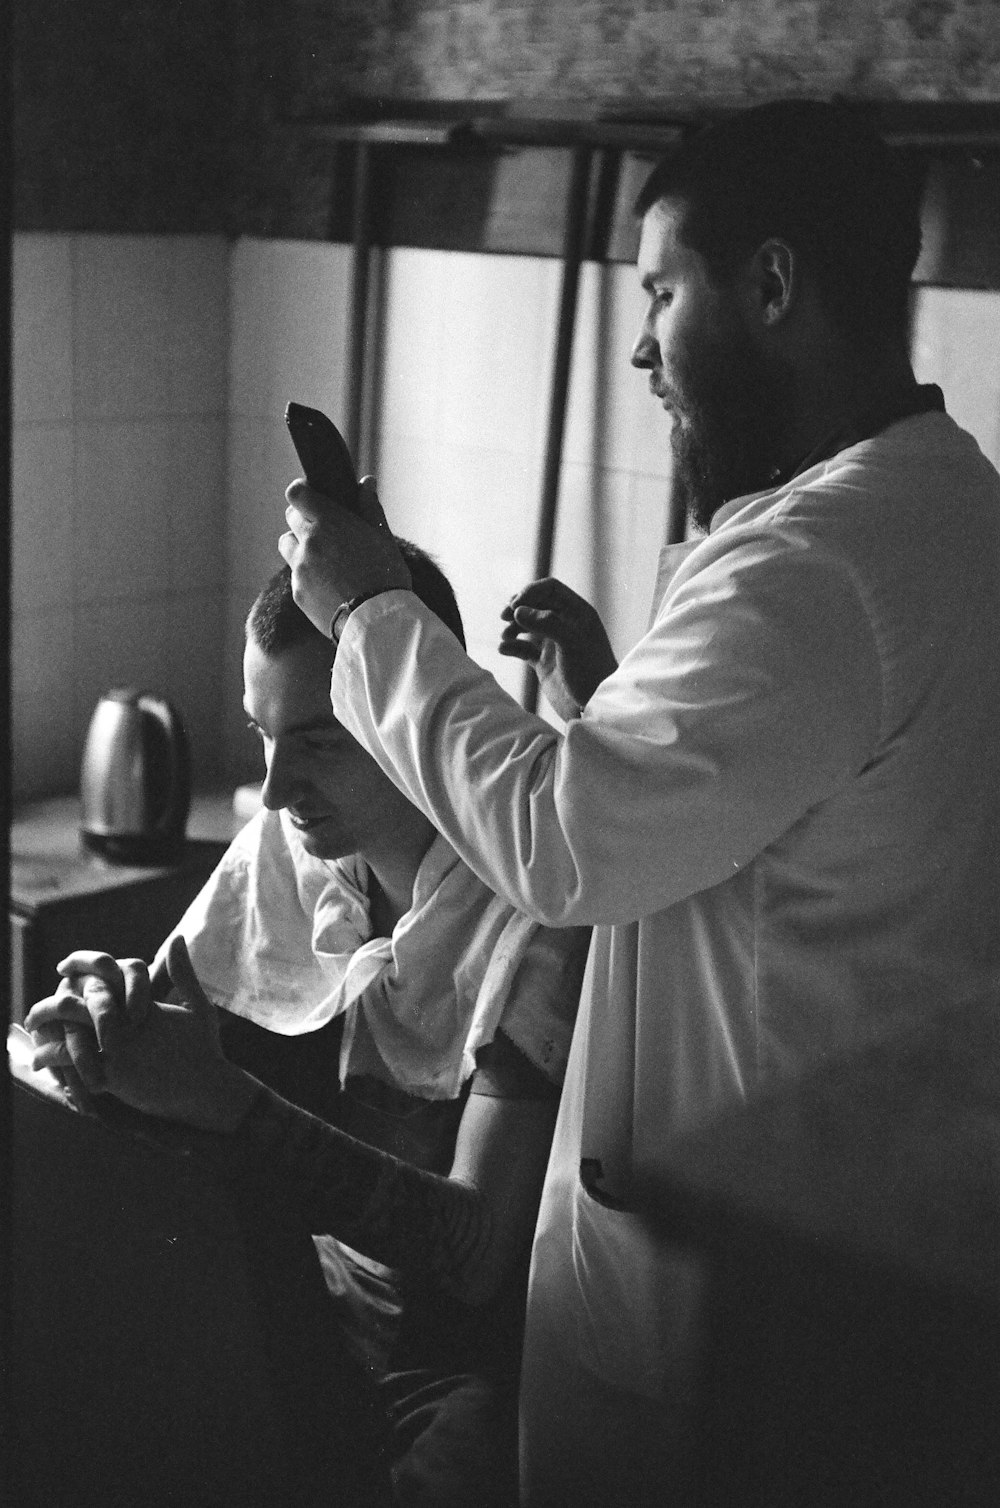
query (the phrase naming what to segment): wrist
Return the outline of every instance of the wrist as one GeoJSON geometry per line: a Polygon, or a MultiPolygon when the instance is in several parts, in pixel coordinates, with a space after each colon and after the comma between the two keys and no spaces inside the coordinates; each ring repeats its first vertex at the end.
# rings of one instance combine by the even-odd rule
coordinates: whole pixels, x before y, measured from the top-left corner
{"type": "Polygon", "coordinates": [[[329,636],[334,644],[338,644],[345,626],[350,615],[363,603],[382,593],[385,588],[376,588],[371,590],[356,594],[339,605],[332,617],[329,628],[329,636]]]}
{"type": "Polygon", "coordinates": [[[188,1123],[200,1130],[224,1134],[235,1132],[247,1114],[261,1087],[258,1081],[227,1060],[221,1060],[218,1073],[213,1082],[210,1095],[206,1095],[204,1104],[187,1117],[188,1123]]]}

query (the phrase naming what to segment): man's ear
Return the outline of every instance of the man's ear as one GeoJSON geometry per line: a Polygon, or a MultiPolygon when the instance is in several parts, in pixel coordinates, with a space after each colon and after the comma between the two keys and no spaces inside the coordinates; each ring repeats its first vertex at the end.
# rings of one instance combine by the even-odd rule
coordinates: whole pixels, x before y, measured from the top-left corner
{"type": "Polygon", "coordinates": [[[800,271],[798,257],[788,243],[776,238],[771,238],[761,244],[753,255],[749,267],[749,288],[756,317],[765,328],[773,328],[786,319],[799,294],[800,271]]]}

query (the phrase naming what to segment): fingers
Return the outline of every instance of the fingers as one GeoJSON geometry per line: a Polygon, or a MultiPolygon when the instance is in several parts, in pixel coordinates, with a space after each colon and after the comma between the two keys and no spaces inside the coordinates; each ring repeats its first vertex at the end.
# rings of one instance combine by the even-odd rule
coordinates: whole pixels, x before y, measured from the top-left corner
{"type": "Polygon", "coordinates": [[[284,494],[289,505],[286,511],[290,527],[294,532],[297,526],[292,523],[290,516],[293,512],[298,515],[299,525],[318,522],[321,517],[333,507],[338,506],[333,500],[309,487],[305,480],[300,478],[292,482],[284,494]]]}
{"type": "Polygon", "coordinates": [[[30,1059],[31,1067],[36,1071],[44,1069],[60,1073],[65,1068],[72,1065],[72,1058],[66,1045],[65,1033],[60,1031],[58,1035],[45,1038],[38,1037],[30,1059]]]}
{"type": "Polygon", "coordinates": [[[153,1009],[153,997],[148,968],[143,960],[136,958],[118,960],[123,977],[125,991],[124,1008],[131,1026],[140,1026],[153,1009]]]}
{"type": "Polygon", "coordinates": [[[55,1073],[69,1102],[81,1112],[94,1113],[93,1095],[106,1091],[108,1080],[106,1065],[112,1061],[117,1040],[141,1027],[154,1007],[148,968],[143,960],[135,958],[116,960],[106,953],[76,950],[56,965],[62,977],[56,992],[32,1008],[25,1023],[36,1044],[32,1064],[37,1069],[47,1068],[55,1073]]]}
{"type": "Polygon", "coordinates": [[[215,1010],[202,989],[190,959],[185,939],[179,934],[170,939],[167,951],[167,967],[171,983],[185,1001],[200,1013],[207,1013],[215,1023],[215,1010]]]}
{"type": "Polygon", "coordinates": [[[37,1028],[31,1034],[30,1065],[34,1070],[47,1069],[55,1073],[62,1083],[62,1070],[72,1062],[65,1044],[65,1027],[61,1024],[37,1028]]]}
{"type": "Polygon", "coordinates": [[[376,479],[368,474],[360,480],[358,492],[358,511],[360,516],[373,527],[381,531],[388,531],[389,526],[377,492],[376,479]]]}
{"type": "Polygon", "coordinates": [[[315,521],[301,511],[293,504],[289,504],[285,511],[285,518],[288,525],[288,531],[296,541],[301,540],[315,525],[315,521]]]}
{"type": "Polygon", "coordinates": [[[575,639],[575,625],[561,618],[551,610],[519,606],[514,609],[506,627],[502,631],[498,648],[500,652],[523,659],[537,660],[544,651],[545,640],[564,648],[570,646],[575,639]]]}
{"type": "Polygon", "coordinates": [[[78,1108],[89,1103],[89,1092],[98,1093],[103,1089],[105,1082],[104,1068],[101,1061],[98,1043],[92,1027],[75,1027],[69,1026],[65,1035],[65,1049],[70,1061],[63,1068],[64,1085],[70,1092],[70,1098],[84,1101],[78,1108]]]}
{"type": "Polygon", "coordinates": [[[94,1101],[75,1066],[67,1041],[70,1034],[74,1037],[74,1049],[78,1046],[76,1038],[86,1033],[93,1035],[92,1028],[53,1026],[37,1029],[33,1034],[35,1046],[30,1065],[35,1071],[46,1069],[53,1074],[68,1104],[79,1113],[96,1115],[94,1101]]]}
{"type": "Polygon", "coordinates": [[[97,1114],[92,1093],[86,1087],[75,1067],[65,1065],[57,1074],[64,1096],[73,1109],[82,1114],[93,1115],[97,1114]]]}
{"type": "Polygon", "coordinates": [[[94,974],[110,983],[115,982],[117,965],[116,960],[106,952],[80,949],[72,952],[59,962],[56,967],[57,972],[64,977],[73,974],[94,974]]]}
{"type": "Polygon", "coordinates": [[[539,643],[533,639],[523,638],[508,638],[502,637],[497,647],[498,653],[506,657],[515,658],[530,664],[536,665],[541,657],[542,649],[539,643]]]}
{"type": "Polygon", "coordinates": [[[329,508],[335,505],[330,500],[312,492],[305,483],[300,481],[292,484],[286,491],[287,506],[285,510],[287,530],[279,536],[278,551],[286,563],[294,570],[298,561],[300,549],[320,519],[322,504],[329,508]],[[310,501],[314,498],[319,500],[320,508],[310,508],[310,501]]]}
{"type": "Polygon", "coordinates": [[[498,652],[504,655],[533,663],[538,661],[544,650],[544,636],[538,633],[527,631],[525,626],[513,620],[501,632],[498,648],[498,652]]]}
{"type": "Polygon", "coordinates": [[[150,989],[154,1000],[166,1000],[171,988],[171,983],[167,967],[166,956],[166,948],[161,946],[149,970],[150,989]]]}
{"type": "Polygon", "coordinates": [[[513,624],[518,628],[543,634],[552,637],[558,629],[565,626],[566,620],[560,616],[558,612],[548,608],[533,607],[525,605],[517,605],[512,616],[513,624]]]}
{"type": "Polygon", "coordinates": [[[531,582],[511,596],[507,605],[502,611],[501,616],[507,619],[512,618],[516,609],[522,606],[568,610],[580,607],[589,608],[589,604],[581,597],[556,577],[544,577],[531,582]]]}
{"type": "Polygon", "coordinates": [[[91,1024],[90,1014],[81,996],[61,986],[55,994],[40,1001],[33,1006],[25,1019],[25,1029],[43,1042],[62,1038],[65,1024],[91,1024]]]}
{"type": "Polygon", "coordinates": [[[90,1109],[88,1091],[98,1092],[103,1086],[104,1075],[91,1015],[83,999],[61,987],[57,993],[33,1007],[25,1021],[35,1043],[32,1065],[34,1069],[49,1069],[57,1074],[71,1102],[80,1110],[90,1109]]]}
{"type": "MultiPolygon", "coordinates": [[[[345,506],[314,490],[302,479],[297,479],[286,490],[286,519],[293,536],[300,539],[310,526],[317,523],[335,507],[345,506]]],[[[357,495],[357,508],[351,510],[372,527],[382,531],[388,531],[388,524],[377,491],[376,479],[369,475],[360,479],[357,495]]]]}
{"type": "Polygon", "coordinates": [[[104,984],[116,1002],[124,1004],[124,982],[117,962],[108,953],[77,949],[57,964],[57,972],[73,983],[86,980],[88,976],[104,984]]]}
{"type": "Polygon", "coordinates": [[[115,960],[105,953],[78,950],[60,962],[56,969],[64,976],[63,991],[69,984],[82,999],[94,1028],[100,1049],[105,1052],[122,1033],[141,1025],[151,1009],[152,1001],[146,964],[140,959],[115,960]]]}
{"type": "Polygon", "coordinates": [[[544,639],[563,649],[570,649],[579,635],[583,615],[595,616],[589,604],[556,578],[547,577],[532,582],[512,596],[501,612],[501,618],[508,626],[503,629],[498,649],[501,654],[536,664],[544,652],[544,639]]]}

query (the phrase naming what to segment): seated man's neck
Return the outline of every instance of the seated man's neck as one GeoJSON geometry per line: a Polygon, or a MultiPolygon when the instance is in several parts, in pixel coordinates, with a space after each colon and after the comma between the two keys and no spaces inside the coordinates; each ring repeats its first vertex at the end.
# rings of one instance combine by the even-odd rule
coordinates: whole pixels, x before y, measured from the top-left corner
{"type": "Polygon", "coordinates": [[[413,832],[399,835],[391,851],[362,853],[372,878],[369,890],[369,909],[373,930],[376,935],[389,937],[400,919],[411,909],[415,879],[421,863],[433,841],[435,832],[431,824],[421,817],[413,832]]]}

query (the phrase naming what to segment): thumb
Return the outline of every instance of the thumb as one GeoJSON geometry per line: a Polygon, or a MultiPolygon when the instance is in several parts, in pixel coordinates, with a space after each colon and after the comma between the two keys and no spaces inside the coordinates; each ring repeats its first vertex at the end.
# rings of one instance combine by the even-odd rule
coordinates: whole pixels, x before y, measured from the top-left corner
{"type": "Polygon", "coordinates": [[[199,982],[190,959],[185,939],[179,934],[169,940],[166,952],[166,968],[172,986],[192,1009],[194,1014],[210,1020],[214,1027],[215,1019],[214,1007],[205,994],[199,982]]]}
{"type": "Polygon", "coordinates": [[[157,952],[149,969],[150,987],[154,999],[165,1000],[170,990],[170,982],[167,964],[168,943],[164,941],[157,952]]]}
{"type": "Polygon", "coordinates": [[[369,525],[382,531],[388,531],[389,526],[377,493],[376,479],[369,475],[361,478],[358,486],[357,501],[357,512],[369,525]]]}

